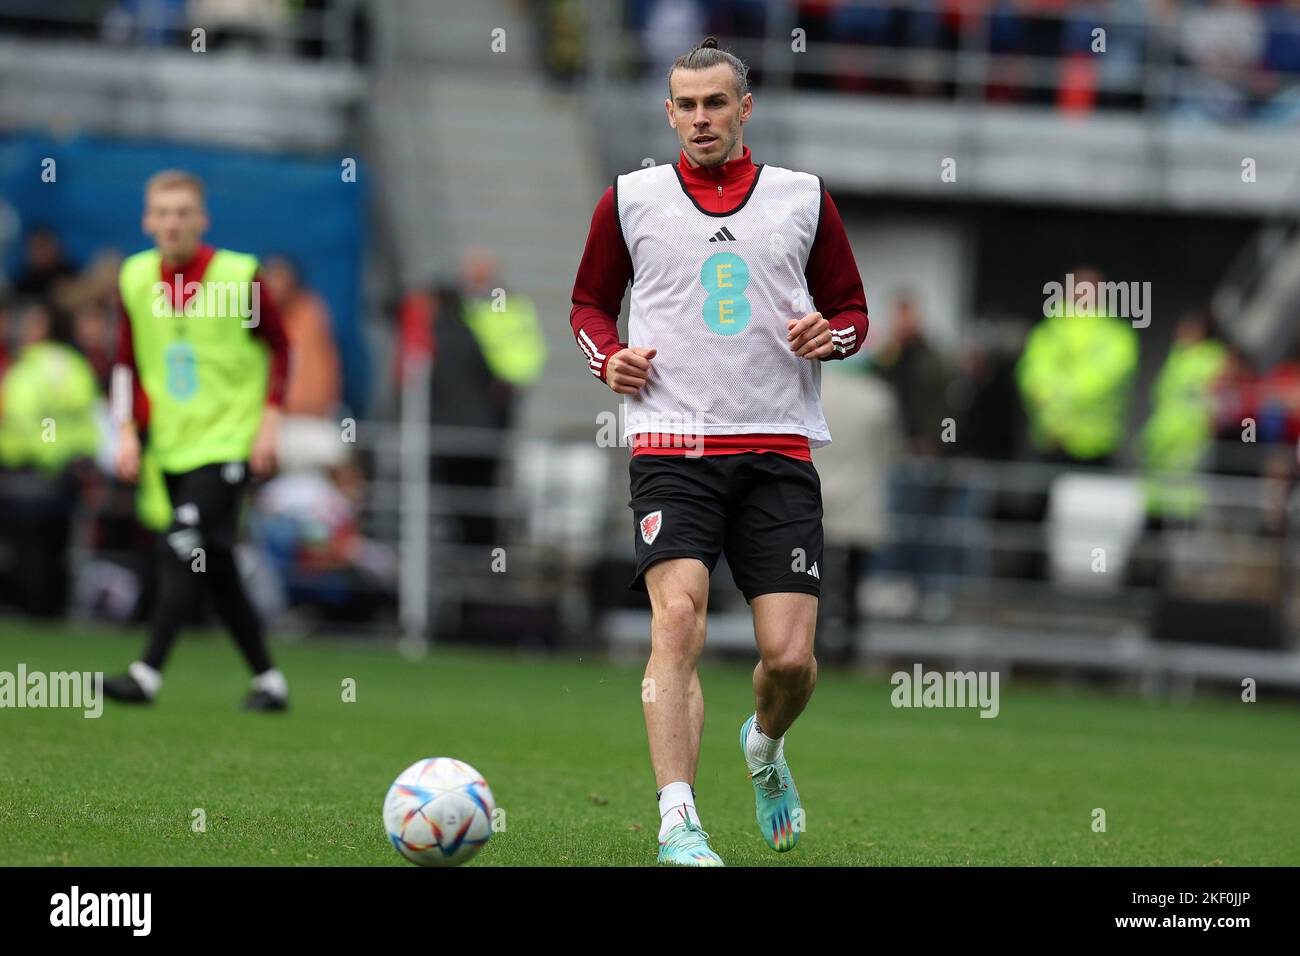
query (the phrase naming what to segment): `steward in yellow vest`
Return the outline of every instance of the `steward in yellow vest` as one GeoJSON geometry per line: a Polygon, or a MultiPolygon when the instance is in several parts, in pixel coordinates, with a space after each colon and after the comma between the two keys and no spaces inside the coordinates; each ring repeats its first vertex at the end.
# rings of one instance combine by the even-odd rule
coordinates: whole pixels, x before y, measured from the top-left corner
{"type": "Polygon", "coordinates": [[[1129,322],[1066,301],[1055,313],[1042,319],[1030,332],[1016,371],[1034,445],[1044,453],[1062,452],[1080,462],[1114,455],[1122,446],[1133,377],[1138,364],[1137,334],[1129,322]]]}
{"type": "Polygon", "coordinates": [[[73,518],[82,481],[78,465],[94,457],[100,437],[98,418],[100,395],[91,364],[75,349],[52,338],[55,317],[44,304],[35,303],[23,310],[19,323],[24,344],[0,383],[0,532],[10,556],[2,581],[5,601],[29,615],[55,617],[65,612],[70,586],[68,558],[73,518]]]}
{"type": "Polygon", "coordinates": [[[33,468],[50,475],[56,474],[74,460],[93,457],[100,441],[95,412],[100,396],[93,370],[87,360],[72,347],[56,341],[42,340],[26,345],[6,373],[0,386],[0,464],[9,469],[33,468]]]}
{"type": "Polygon", "coordinates": [[[1171,351],[1152,387],[1152,412],[1141,433],[1140,451],[1143,470],[1148,473],[1144,481],[1149,516],[1189,520],[1199,513],[1204,501],[1204,489],[1193,479],[1193,473],[1203,465],[1214,441],[1214,386],[1225,371],[1228,350],[1221,342],[1208,337],[1208,328],[1201,318],[1189,318],[1180,322],[1171,351]]]}

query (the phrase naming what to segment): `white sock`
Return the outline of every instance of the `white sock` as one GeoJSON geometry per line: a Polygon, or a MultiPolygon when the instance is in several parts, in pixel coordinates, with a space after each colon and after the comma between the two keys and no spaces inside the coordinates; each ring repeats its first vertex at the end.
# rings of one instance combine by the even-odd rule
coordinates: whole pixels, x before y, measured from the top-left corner
{"type": "Polygon", "coordinates": [[[661,817],[661,825],[658,840],[663,841],[671,829],[688,819],[697,826],[701,825],[695,806],[693,789],[689,783],[681,781],[667,784],[659,792],[659,806],[661,817]]]}
{"type": "Polygon", "coordinates": [[[750,727],[746,742],[746,754],[751,764],[768,764],[776,762],[782,756],[784,736],[777,739],[770,738],[761,731],[756,715],[750,727]]]}
{"type": "Polygon", "coordinates": [[[142,689],[148,698],[153,699],[160,690],[162,682],[162,676],[159,671],[143,662],[137,661],[130,664],[127,669],[129,674],[142,689]]]}
{"type": "Polygon", "coordinates": [[[255,676],[252,681],[252,685],[255,690],[261,690],[281,699],[286,699],[288,695],[287,681],[283,674],[277,668],[273,668],[255,676]]]}

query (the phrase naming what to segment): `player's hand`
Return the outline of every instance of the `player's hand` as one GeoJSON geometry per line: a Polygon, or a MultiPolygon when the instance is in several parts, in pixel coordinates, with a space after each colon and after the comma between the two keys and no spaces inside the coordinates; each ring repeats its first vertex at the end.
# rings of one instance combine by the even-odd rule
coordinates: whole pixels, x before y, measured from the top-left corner
{"type": "Polygon", "coordinates": [[[829,323],[820,312],[813,312],[800,319],[788,321],[788,342],[797,356],[812,359],[825,359],[833,353],[833,344],[829,323]]]}
{"type": "Polygon", "coordinates": [[[119,438],[115,458],[115,468],[117,476],[122,480],[134,484],[138,480],[141,452],[140,443],[138,434],[133,423],[126,423],[119,430],[119,438]]]}
{"type": "Polygon", "coordinates": [[[624,394],[635,394],[645,385],[649,374],[651,361],[657,353],[656,348],[624,348],[610,357],[606,369],[606,383],[614,392],[624,394]]]}
{"type": "Polygon", "coordinates": [[[279,408],[269,406],[264,409],[262,420],[252,446],[250,457],[250,464],[253,474],[262,477],[271,475],[276,470],[280,413],[279,408]]]}

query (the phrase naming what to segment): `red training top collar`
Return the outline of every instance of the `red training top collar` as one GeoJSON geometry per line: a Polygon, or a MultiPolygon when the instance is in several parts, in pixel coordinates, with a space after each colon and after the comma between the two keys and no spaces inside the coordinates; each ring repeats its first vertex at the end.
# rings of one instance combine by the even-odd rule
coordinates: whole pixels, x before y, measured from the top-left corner
{"type": "Polygon", "coordinates": [[[680,152],[677,167],[685,183],[712,186],[720,184],[724,185],[737,180],[752,178],[755,168],[749,147],[745,146],[740,157],[715,167],[691,166],[684,150],[680,152]]]}

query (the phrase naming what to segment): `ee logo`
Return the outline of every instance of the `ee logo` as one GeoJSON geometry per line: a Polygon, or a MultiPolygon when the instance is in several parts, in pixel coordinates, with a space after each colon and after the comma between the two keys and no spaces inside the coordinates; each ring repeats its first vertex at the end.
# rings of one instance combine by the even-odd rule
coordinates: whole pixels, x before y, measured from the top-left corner
{"type": "Polygon", "coordinates": [[[166,371],[166,382],[168,390],[173,397],[180,399],[189,399],[197,389],[197,377],[196,358],[193,348],[186,342],[177,342],[167,347],[164,356],[166,371]]]}
{"type": "Polygon", "coordinates": [[[740,256],[730,252],[720,252],[709,257],[702,266],[700,277],[703,285],[709,294],[705,301],[702,312],[704,320],[711,331],[724,335],[732,335],[743,331],[748,325],[751,314],[750,303],[743,294],[749,280],[748,266],[740,256]]]}

